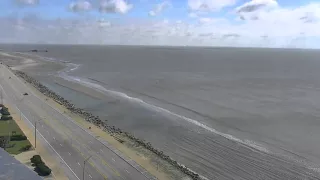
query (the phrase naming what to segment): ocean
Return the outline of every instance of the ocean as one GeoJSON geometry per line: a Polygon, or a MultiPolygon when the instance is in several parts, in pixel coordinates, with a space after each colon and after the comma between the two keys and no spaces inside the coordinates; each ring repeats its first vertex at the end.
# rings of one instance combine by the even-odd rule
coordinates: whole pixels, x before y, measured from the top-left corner
{"type": "Polygon", "coordinates": [[[208,179],[312,179],[317,173],[320,163],[320,50],[286,49],[223,48],[181,47],[111,46],[76,45],[0,45],[1,50],[26,52],[32,49],[48,50],[48,52],[33,53],[33,55],[42,56],[51,61],[64,61],[69,67],[58,71],[54,68],[43,70],[31,67],[24,70],[77,106],[98,115],[110,124],[125,130],[147,141],[170,156],[208,179]],[[68,83],[57,80],[58,78],[78,83],[104,93],[103,97],[92,96],[68,87],[68,83]]]}

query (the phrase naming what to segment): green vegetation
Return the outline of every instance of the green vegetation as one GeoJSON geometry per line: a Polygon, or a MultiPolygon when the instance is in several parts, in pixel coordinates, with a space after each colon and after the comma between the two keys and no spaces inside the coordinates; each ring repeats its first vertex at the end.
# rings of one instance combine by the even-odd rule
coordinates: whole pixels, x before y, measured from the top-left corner
{"type": "Polygon", "coordinates": [[[47,176],[51,174],[51,169],[47,166],[45,164],[42,160],[40,156],[39,155],[35,155],[30,159],[31,161],[33,167],[34,165],[34,171],[38,173],[38,175],[43,176],[47,176]]]}
{"type": "Polygon", "coordinates": [[[8,108],[4,107],[2,107],[1,114],[6,116],[9,115],[10,115],[8,108]]]}
{"type": "Polygon", "coordinates": [[[36,166],[38,164],[43,163],[41,158],[40,155],[35,155],[29,160],[31,160],[32,166],[36,166]]]}
{"type": "Polygon", "coordinates": [[[23,133],[17,125],[13,120],[8,120],[10,121],[0,121],[0,136],[8,136],[10,132],[10,135],[16,135],[23,134],[23,133]]]}
{"type": "Polygon", "coordinates": [[[17,134],[19,135],[13,135],[10,137],[10,141],[20,141],[27,140],[27,137],[21,134],[17,134]]]}
{"type": "MultiPolygon", "coordinates": [[[[19,153],[26,151],[23,149],[26,149],[26,147],[30,147],[31,146],[29,141],[27,140],[23,140],[25,141],[10,141],[9,144],[8,148],[5,149],[8,153],[16,155],[17,154],[21,154],[19,153]]],[[[30,149],[31,148],[27,149],[30,150],[30,149]]]]}
{"type": "Polygon", "coordinates": [[[2,107],[1,111],[0,112],[1,116],[2,115],[0,120],[6,121],[7,120],[12,120],[12,116],[11,118],[10,113],[8,109],[9,108],[7,108],[2,105],[0,105],[0,107],[2,107]]]}
{"type": "MultiPolygon", "coordinates": [[[[25,151],[30,150],[31,146],[30,142],[27,139],[27,138],[16,123],[12,118],[9,113],[8,108],[4,107],[3,107],[0,113],[4,113],[8,115],[2,116],[2,117],[0,121],[0,147],[5,149],[8,153],[13,154],[18,154],[25,151]],[[3,117],[9,117],[11,118],[7,118],[3,121],[3,117]]],[[[2,107],[1,104],[0,107],[2,107]]]]}
{"type": "Polygon", "coordinates": [[[2,115],[0,120],[3,121],[12,120],[12,117],[9,115],[2,115]]]}

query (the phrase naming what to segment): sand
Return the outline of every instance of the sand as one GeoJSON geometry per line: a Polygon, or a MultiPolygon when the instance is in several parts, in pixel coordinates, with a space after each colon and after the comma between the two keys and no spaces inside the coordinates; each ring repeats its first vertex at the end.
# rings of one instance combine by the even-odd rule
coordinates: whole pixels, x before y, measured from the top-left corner
{"type": "MultiPolygon", "coordinates": [[[[154,176],[161,180],[178,179],[191,179],[185,175],[181,172],[168,163],[156,156],[155,154],[148,150],[140,147],[141,148],[136,147],[132,141],[124,137],[118,137],[117,139],[121,138],[121,139],[125,140],[125,143],[121,143],[117,140],[111,135],[101,129],[86,121],[82,118],[80,116],[76,115],[68,110],[63,106],[59,104],[50,98],[47,97],[41,93],[35,88],[29,84],[27,84],[33,91],[39,97],[47,101],[51,105],[57,107],[60,111],[64,112],[74,120],[81,126],[88,129],[91,126],[91,132],[96,136],[107,142],[129,158],[133,160],[142,167],[154,176]]],[[[23,58],[5,53],[1,53],[0,56],[3,55],[7,57],[15,58],[17,61],[11,63],[10,68],[13,70],[20,70],[34,68],[40,68],[36,66],[49,66],[50,62],[47,64],[36,59],[23,58]]],[[[66,178],[59,167],[59,163],[55,163],[55,162],[52,158],[45,150],[42,146],[37,144],[37,150],[36,152],[43,156],[44,162],[49,162],[48,166],[52,168],[54,176],[60,179],[66,178]]],[[[69,82],[73,86],[70,86],[90,96],[94,96],[96,98],[100,98],[104,95],[96,92],[91,89],[81,86],[78,84],[69,82]]],[[[33,130],[30,130],[23,121],[16,122],[30,140],[34,139],[33,130]]],[[[64,81],[60,81],[59,80],[55,83],[67,83],[64,81]]],[[[14,118],[19,119],[19,116],[14,118]]],[[[33,144],[35,142],[30,142],[33,144]]]]}
{"type": "MultiPolygon", "coordinates": [[[[79,125],[89,130],[89,127],[91,127],[91,131],[95,136],[100,138],[106,141],[118,150],[128,157],[133,160],[138,164],[145,169],[150,173],[159,179],[164,180],[170,179],[174,179],[177,177],[181,178],[182,177],[186,179],[188,178],[180,172],[176,171],[174,167],[167,163],[162,160],[157,161],[162,161],[160,166],[151,161],[154,159],[159,159],[153,153],[145,149],[143,154],[136,149],[130,148],[125,144],[121,143],[108,133],[88,122],[79,116],[71,112],[63,106],[59,104],[52,99],[47,97],[41,93],[32,86],[27,84],[37,95],[39,97],[47,101],[47,103],[56,107],[62,112],[63,112],[74,120],[79,125]],[[167,172],[169,168],[172,172],[167,172]],[[160,168],[165,165],[165,168],[160,168]]],[[[94,93],[90,93],[88,88],[84,88],[74,83],[74,87],[81,91],[82,91],[96,97],[99,97],[99,94],[94,93]]],[[[128,138],[126,141],[130,141],[128,138]]],[[[123,138],[125,137],[120,137],[123,138]]]]}
{"type": "MultiPolygon", "coordinates": [[[[131,117],[135,115],[135,113],[131,111],[133,107],[125,108],[128,106],[121,106],[117,109],[119,113],[113,117],[113,121],[118,121],[118,119],[123,118],[123,114],[127,112],[127,121],[122,121],[124,126],[128,124],[130,130],[130,125],[135,128],[139,129],[147,133],[141,132],[140,137],[137,132],[134,134],[141,138],[144,138],[154,144],[158,143],[164,145],[156,147],[171,155],[180,155],[173,158],[190,166],[195,170],[205,175],[209,175],[210,179],[284,179],[303,179],[302,177],[309,179],[317,179],[318,175],[310,170],[315,166],[306,166],[303,161],[294,161],[295,159],[300,160],[300,157],[291,156],[292,153],[283,153],[283,151],[289,151],[292,149],[281,141],[277,141],[277,143],[281,143],[279,147],[283,147],[283,150],[274,149],[282,154],[273,154],[274,150],[272,145],[274,141],[269,141],[266,136],[259,137],[259,133],[268,131],[267,134],[272,135],[279,135],[277,133],[287,133],[295,136],[289,137],[294,141],[289,143],[302,142],[308,142],[310,138],[305,141],[301,141],[303,137],[309,137],[295,130],[304,130],[300,132],[305,133],[304,125],[315,124],[311,127],[316,129],[316,122],[314,117],[309,119],[302,117],[304,121],[300,123],[299,129],[290,128],[289,123],[294,123],[291,119],[295,120],[295,117],[283,117],[287,121],[282,122],[283,124],[275,126],[271,123],[260,117],[248,118],[247,114],[241,116],[238,113],[232,114],[233,110],[223,111],[225,108],[220,108],[195,104],[192,102],[184,102],[188,105],[195,105],[199,112],[205,111],[209,111],[215,115],[222,112],[228,114],[228,117],[233,115],[237,118],[218,119],[214,119],[217,125],[212,126],[221,132],[234,135],[239,138],[249,139],[243,143],[239,143],[235,140],[229,140],[235,137],[228,136],[228,138],[221,136],[217,133],[210,133],[199,128],[194,131],[190,131],[190,129],[183,126],[174,126],[173,123],[160,119],[158,124],[151,124],[157,122],[153,116],[150,122],[151,116],[146,115],[140,122],[134,121],[131,117]],[[237,128],[256,132],[256,134],[247,134],[246,131],[240,133],[234,132],[237,128]],[[269,147],[266,150],[262,149],[260,145],[250,141],[251,140],[264,143],[262,147],[269,147]],[[219,123],[226,124],[230,124],[233,126],[219,126],[219,123]],[[164,133],[166,138],[161,138],[164,133]],[[287,154],[291,154],[287,157],[283,156],[287,154]],[[252,145],[247,148],[246,144],[252,145]],[[157,133],[157,127],[159,127],[158,134],[157,133]],[[236,136],[240,134],[242,136],[236,136]]],[[[236,96],[235,100],[238,102],[230,101],[226,102],[230,94],[228,92],[233,92],[237,94],[248,94],[251,98],[253,94],[261,98],[261,93],[255,94],[251,92],[252,88],[248,90],[242,86],[250,86],[242,81],[228,81],[227,84],[221,83],[226,86],[226,88],[216,87],[213,88],[215,92],[220,94],[220,96],[214,96],[217,98],[212,100],[216,103],[221,103],[228,107],[245,108],[247,103],[253,105],[252,101],[247,101],[243,104],[243,100],[251,100],[248,97],[236,96]],[[241,89],[237,86],[237,83],[241,84],[241,89]]],[[[100,95],[96,94],[92,91],[71,83],[67,83],[69,88],[74,91],[66,91],[74,93],[65,93],[63,96],[72,100],[71,96],[78,96],[83,97],[77,105],[81,104],[85,105],[89,103],[86,100],[88,94],[92,98],[99,98],[100,95]]],[[[131,88],[137,88],[139,89],[131,92],[141,92],[140,87],[150,87],[148,86],[140,86],[141,78],[137,81],[134,79],[123,82],[131,88]]],[[[170,97],[169,102],[175,103],[187,99],[180,96],[176,96],[171,92],[165,95],[170,97]]],[[[118,64],[121,71],[124,68],[123,63],[118,63],[121,59],[117,55],[116,58],[112,58],[109,51],[108,59],[114,59],[116,65],[118,64]]],[[[198,98],[206,100],[212,93],[209,87],[209,91],[203,91],[198,98]]],[[[169,87],[175,88],[180,88],[184,90],[191,87],[179,86],[179,78],[177,78],[177,83],[169,84],[169,87]]],[[[140,151],[134,152],[136,155],[140,156],[142,160],[149,159],[153,159],[140,151]]],[[[34,75],[30,69],[35,70],[37,72],[43,69],[39,67],[28,67],[27,73],[29,72],[34,75]]],[[[274,103],[270,103],[272,106],[271,110],[284,111],[274,103]]],[[[196,92],[199,90],[199,79],[195,78],[194,80],[197,86],[192,86],[196,92]]],[[[182,73],[180,74],[174,73],[168,75],[171,77],[180,77],[188,75],[182,73]]],[[[113,111],[112,104],[107,103],[104,110],[113,111]]],[[[252,108],[251,110],[255,113],[268,108],[262,106],[261,109],[252,108]]],[[[103,78],[112,78],[113,73],[110,73],[104,76],[96,76],[103,78]]],[[[112,72],[118,70],[114,64],[112,66],[108,66],[112,72]]],[[[122,72],[122,77],[131,77],[130,74],[126,74],[126,72],[122,72]]],[[[44,80],[43,83],[47,83],[56,78],[49,77],[48,81],[44,80]]],[[[193,92],[184,91],[187,96],[192,96],[193,92]]],[[[100,66],[100,71],[105,71],[105,66],[100,66]]],[[[55,89],[55,91],[64,90],[60,86],[55,89]]],[[[130,70],[134,64],[125,66],[130,70]]],[[[127,147],[131,147],[129,142],[124,143],[127,147]]],[[[232,55],[230,58],[236,59],[228,50],[228,54],[232,55]]],[[[91,58],[95,58],[91,53],[87,54],[91,58]]],[[[79,58],[70,54],[69,58],[79,58]]],[[[44,78],[36,75],[37,80],[44,78]]],[[[286,98],[283,94],[279,94],[279,97],[286,98]]],[[[297,66],[296,63],[294,67],[301,68],[305,66],[297,66]]],[[[145,111],[136,115],[145,115],[145,111]]],[[[136,150],[135,146],[132,146],[131,151],[136,150]]],[[[119,78],[115,78],[115,82],[119,82],[119,78]]],[[[302,99],[296,99],[296,101],[300,103],[302,99]]],[[[260,63],[256,58],[253,62],[260,63]]],[[[88,58],[82,58],[86,63],[88,58]]],[[[237,77],[241,72],[235,72],[237,77]]],[[[243,66],[248,67],[248,64],[244,63],[243,66]]],[[[254,79],[261,83],[261,79],[254,79]]],[[[56,82],[63,86],[63,82],[56,82]]],[[[230,63],[225,66],[230,68],[230,63]]],[[[259,88],[266,89],[266,87],[260,87],[259,83],[259,88]]],[[[81,77],[81,71],[77,71],[81,77]]],[[[273,101],[273,99],[265,99],[269,101],[273,101]]],[[[255,71],[260,69],[254,67],[255,71]]],[[[296,81],[292,83],[296,86],[296,81]]],[[[126,127],[117,126],[124,129],[126,127]]],[[[316,143],[311,147],[316,147],[316,143]]],[[[209,85],[211,84],[200,84],[201,85],[209,85]]],[[[180,66],[184,65],[178,62],[180,66]]],[[[302,89],[303,93],[307,91],[302,89]]],[[[125,105],[126,101],[121,103],[125,105]]],[[[304,148],[309,146],[300,146],[304,148]]],[[[291,81],[288,80],[289,86],[291,81]]],[[[161,93],[166,91],[160,90],[161,93]]],[[[146,69],[150,69],[148,65],[146,69]]],[[[248,83],[252,83],[251,79],[248,83]]],[[[267,84],[270,82],[262,82],[267,84]]],[[[102,105],[97,103],[99,107],[102,105]]],[[[172,108],[178,110],[180,108],[172,108]]],[[[310,108],[304,107],[305,108],[310,110],[310,108]]],[[[122,58],[127,60],[129,58],[122,58]]],[[[183,125],[187,124],[185,121],[183,125]]],[[[219,83],[218,81],[213,84],[219,83]]],[[[198,115],[194,118],[197,119],[198,115]]],[[[215,72],[219,72],[217,69],[215,72]]],[[[111,83],[110,87],[113,87],[111,83]]],[[[191,107],[190,109],[195,109],[191,107]]],[[[311,150],[316,150],[316,148],[311,150]]]]}

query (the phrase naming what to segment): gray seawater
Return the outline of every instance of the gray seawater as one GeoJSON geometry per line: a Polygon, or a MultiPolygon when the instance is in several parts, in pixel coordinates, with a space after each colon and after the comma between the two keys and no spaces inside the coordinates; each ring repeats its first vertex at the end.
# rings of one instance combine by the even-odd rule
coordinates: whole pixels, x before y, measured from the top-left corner
{"type": "Polygon", "coordinates": [[[309,169],[316,169],[320,163],[320,51],[314,50],[295,50],[273,49],[165,47],[94,46],[40,45],[19,45],[0,47],[7,50],[26,51],[32,49],[47,49],[48,53],[36,53],[39,55],[80,65],[76,70],[68,72],[70,76],[78,77],[100,85],[109,91],[104,98],[97,99],[54,83],[52,79],[44,74],[34,76],[57,92],[77,105],[98,115],[112,124],[148,141],[178,161],[209,179],[311,179],[309,169]],[[114,92],[120,92],[137,99],[127,98],[114,92]]]}

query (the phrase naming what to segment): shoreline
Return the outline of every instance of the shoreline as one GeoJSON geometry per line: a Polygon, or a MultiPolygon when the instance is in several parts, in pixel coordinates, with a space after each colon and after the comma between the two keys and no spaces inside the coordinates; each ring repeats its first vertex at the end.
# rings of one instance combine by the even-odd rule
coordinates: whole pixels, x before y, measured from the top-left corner
{"type": "MultiPolygon", "coordinates": [[[[0,55],[13,58],[13,59],[3,61],[3,64],[18,77],[27,82],[32,87],[42,95],[51,99],[59,105],[79,117],[85,122],[96,127],[116,141],[122,144],[119,140],[126,140],[124,145],[125,148],[120,148],[125,151],[127,155],[129,154],[140,158],[143,161],[135,160],[145,165],[144,168],[149,169],[163,179],[167,179],[167,177],[176,177],[190,179],[186,177],[193,179],[207,179],[204,177],[199,175],[185,166],[180,164],[168,156],[163,154],[163,152],[152,147],[151,144],[143,140],[139,139],[115,126],[110,126],[106,125],[107,122],[102,121],[99,117],[84,111],[83,109],[77,108],[71,103],[42,84],[34,78],[28,75],[28,71],[21,72],[26,68],[31,66],[25,66],[25,57],[21,57],[19,52],[12,54],[0,52],[0,55]],[[158,170],[160,164],[163,168],[158,170]],[[23,68],[15,69],[15,67],[21,67],[23,68]],[[151,169],[147,167],[151,165],[151,169]],[[156,173],[153,169],[157,169],[156,173]],[[126,151],[126,148],[130,150],[126,151]],[[161,158],[160,162],[158,158],[161,158]]],[[[50,58],[45,58],[43,63],[43,57],[38,56],[34,59],[32,58],[33,54],[22,54],[25,55],[31,60],[34,65],[32,68],[39,66],[43,66],[47,64],[58,64],[61,68],[56,69],[56,73],[67,73],[72,71],[79,67],[79,65],[55,59],[55,61],[50,58]]],[[[76,120],[78,124],[80,122],[76,120]]]]}
{"type": "MultiPolygon", "coordinates": [[[[233,164],[239,168],[243,167],[248,172],[252,171],[255,175],[251,174],[251,177],[246,178],[250,179],[256,175],[264,175],[270,177],[278,173],[283,173],[283,176],[288,175],[288,178],[291,174],[295,174],[290,170],[297,168],[304,168],[305,171],[301,171],[302,176],[305,172],[310,174],[304,176],[308,177],[314,173],[307,170],[309,170],[318,167],[316,164],[308,164],[312,162],[310,162],[302,156],[303,157],[294,158],[299,155],[290,155],[295,152],[290,152],[290,148],[288,153],[282,154],[283,151],[287,151],[287,149],[282,149],[275,154],[273,150],[277,147],[269,149],[273,153],[269,153],[262,151],[256,149],[260,148],[247,147],[240,145],[241,143],[235,142],[228,138],[224,138],[219,136],[216,140],[214,137],[214,142],[221,143],[225,145],[230,145],[230,153],[229,151],[229,147],[224,148],[220,148],[217,146],[212,145],[210,150],[215,158],[220,157],[224,158],[220,162],[215,160],[209,161],[214,164],[211,166],[217,166],[217,168],[211,168],[213,174],[219,174],[220,171],[224,171],[226,176],[233,173],[232,170],[233,164]],[[260,163],[256,164],[257,168],[251,165],[250,161],[246,162],[247,158],[260,163]],[[261,172],[259,171],[265,167],[270,167],[270,172],[263,171],[261,172]],[[273,159],[279,159],[270,166],[269,165],[270,158],[273,159]],[[281,161],[294,163],[287,166],[286,164],[281,161]],[[217,163],[222,163],[223,169],[218,166],[217,163]],[[221,152],[226,152],[224,153],[221,156],[221,152]],[[271,168],[272,165],[275,168],[271,168]],[[289,166],[295,166],[290,168],[289,166]],[[237,154],[233,153],[236,152],[237,154]]],[[[139,148],[147,151],[152,153],[152,156],[143,156],[146,154],[141,153],[140,159],[146,157],[148,164],[151,164],[153,168],[158,164],[154,165],[155,159],[158,161],[157,154],[149,150],[143,146],[138,142],[134,143],[132,138],[127,137],[126,132],[119,132],[123,130],[116,128],[117,127],[123,127],[115,125],[115,127],[109,126],[115,128],[115,131],[120,131],[117,133],[111,133],[102,126],[93,126],[95,130],[97,128],[101,129],[101,133],[102,133],[114,140],[118,137],[126,141],[124,147],[131,149],[136,152],[137,152],[135,148],[139,148]],[[104,129],[106,133],[102,131],[104,129]],[[127,143],[132,143],[133,145],[129,144],[127,143]],[[140,146],[136,146],[137,143],[140,146]]],[[[61,97],[65,97],[70,102],[76,103],[78,107],[85,109],[81,104],[77,104],[78,101],[73,101],[71,97],[70,100],[68,94],[63,94],[64,88],[56,88],[55,84],[51,84],[49,81],[47,85],[46,78],[42,79],[41,75],[37,73],[32,72],[39,69],[44,75],[45,71],[40,69],[44,67],[46,69],[48,63],[43,62],[41,58],[34,58],[39,63],[39,67],[34,67],[28,68],[21,70],[27,75],[46,86],[50,90],[59,94],[61,89],[61,97]]],[[[100,97],[100,95],[105,94],[104,92],[96,93],[92,87],[93,91],[88,87],[82,86],[81,84],[74,81],[68,81],[59,76],[58,78],[50,78],[54,83],[59,82],[67,86],[66,88],[71,88],[70,91],[76,91],[92,98],[100,97]],[[74,84],[69,86],[69,82],[74,84]]],[[[91,127],[92,124],[85,118],[79,118],[84,116],[80,115],[78,117],[77,113],[67,110],[63,104],[53,100],[54,99],[49,98],[49,101],[58,107],[60,107],[62,111],[66,110],[70,117],[77,117],[82,124],[86,124],[86,128],[91,127]]],[[[52,70],[53,73],[50,73],[50,75],[57,75],[56,72],[65,72],[68,76],[68,70],[72,70],[74,66],[70,63],[57,60],[57,62],[47,62],[50,64],[58,64],[60,65],[58,69],[52,70]]],[[[30,87],[44,99],[46,96],[41,92],[32,84],[27,83],[30,87]]],[[[135,134],[135,136],[141,139],[147,139],[148,141],[153,143],[153,147],[157,147],[157,142],[149,140],[148,136],[143,136],[135,134]]],[[[108,119],[108,117],[104,117],[104,115],[100,113],[93,112],[88,109],[87,113],[88,112],[92,112],[92,115],[99,115],[104,122],[104,118],[108,119]]],[[[192,169],[197,170],[197,172],[202,172],[202,170],[197,169],[197,167],[191,165],[192,169]]],[[[113,124],[112,118],[110,121],[106,120],[106,124],[113,124]]],[[[184,163],[184,159],[180,159],[176,159],[184,164],[188,164],[189,163],[184,163]]],[[[240,175],[238,171],[238,173],[234,173],[234,177],[240,175]]],[[[13,67],[20,64],[14,64],[10,66],[13,67]]],[[[176,156],[174,156],[169,152],[170,156],[176,158],[176,156]]],[[[200,142],[202,142],[202,139],[196,138],[200,142]]],[[[166,149],[158,148],[161,149],[167,153],[166,149]]],[[[170,168],[170,170],[176,170],[176,168],[170,168]]],[[[184,179],[182,178],[171,178],[174,179],[184,179]]],[[[134,98],[134,94],[127,94],[133,96],[134,98]]],[[[155,104],[157,105],[161,107],[161,104],[155,104]]],[[[31,55],[27,56],[32,59],[31,55]]],[[[89,82],[93,83],[90,78],[89,82]]],[[[78,78],[78,75],[73,77],[78,78]]],[[[297,175],[296,174],[291,176],[293,177],[297,175]]],[[[142,140],[144,143],[148,142],[142,140]]],[[[201,143],[194,143],[199,145],[201,143]]],[[[98,83],[96,84],[104,86],[98,83]]],[[[69,90],[65,91],[69,93],[69,90]]],[[[121,92],[127,92],[126,90],[121,92]]],[[[129,128],[128,132],[131,132],[129,128]]],[[[173,177],[172,175],[167,177],[173,177]]],[[[186,179],[189,179],[186,175],[186,179]]],[[[221,132],[226,132],[222,130],[221,132]]],[[[74,107],[75,109],[79,108],[74,107]]],[[[140,154],[140,152],[136,153],[140,154]]]]}
{"type": "Polygon", "coordinates": [[[89,122],[114,137],[114,134],[117,135],[123,136],[127,138],[153,153],[176,168],[180,171],[194,180],[198,180],[203,179],[200,175],[188,168],[184,165],[179,164],[179,163],[163,153],[163,152],[153,147],[150,142],[147,142],[143,140],[139,139],[135,137],[131,134],[113,126],[110,126],[105,122],[99,118],[99,117],[87,112],[82,109],[77,107],[52,91],[50,89],[43,85],[38,81],[21,71],[17,70],[13,70],[15,74],[19,77],[23,79],[37,89],[41,93],[46,96],[52,99],[59,104],[63,106],[67,109],[73,113],[82,117],[85,121],[89,122]]]}

